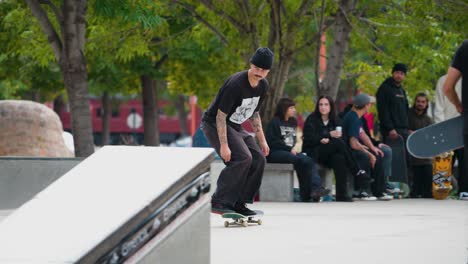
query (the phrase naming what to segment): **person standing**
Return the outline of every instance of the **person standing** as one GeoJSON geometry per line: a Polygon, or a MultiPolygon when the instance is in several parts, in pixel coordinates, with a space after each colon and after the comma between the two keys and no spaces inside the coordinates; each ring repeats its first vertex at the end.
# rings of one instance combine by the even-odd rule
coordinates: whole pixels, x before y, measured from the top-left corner
{"type": "Polygon", "coordinates": [[[233,211],[243,215],[255,215],[255,212],[246,207],[246,203],[252,203],[259,189],[266,160],[265,156],[269,155],[269,147],[264,135],[259,109],[266,96],[269,85],[266,79],[272,65],[274,56],[270,48],[258,48],[250,59],[250,68],[232,75],[226,80],[212,103],[202,117],[202,129],[208,140],[227,166],[221,171],[217,183],[217,187],[211,199],[212,212],[220,214],[233,211]],[[243,129],[241,125],[249,119],[259,142],[258,146],[252,136],[243,129]]]}
{"type": "MultiPolygon", "coordinates": [[[[434,113],[434,122],[437,123],[459,116],[460,114],[452,103],[448,99],[445,95],[443,89],[443,85],[445,82],[447,77],[447,73],[441,77],[439,79],[436,86],[436,91],[434,113]]],[[[452,163],[452,167],[455,162],[455,158],[458,162],[457,175],[457,180],[463,182],[464,160],[464,148],[454,150],[454,158],[452,163]]],[[[461,87],[462,79],[460,78],[456,83],[455,88],[455,92],[460,99],[462,94],[461,87]]]]}
{"type": "MultiPolygon", "coordinates": [[[[464,121],[464,128],[463,132],[464,142],[465,146],[468,142],[468,81],[467,83],[468,75],[468,39],[466,39],[457,50],[454,55],[451,65],[448,70],[446,80],[443,86],[443,91],[450,101],[456,108],[457,111],[462,114],[464,121]],[[463,77],[462,84],[462,96],[461,101],[455,90],[455,86],[458,80],[463,77]]],[[[468,159],[464,159],[463,171],[459,176],[459,191],[460,199],[468,200],[468,159]]],[[[468,158],[468,148],[464,147],[464,156],[468,158]]]]}
{"type": "Polygon", "coordinates": [[[266,130],[266,136],[267,142],[270,148],[270,153],[267,157],[268,163],[288,163],[293,164],[299,181],[299,189],[300,197],[302,202],[319,201],[321,197],[327,195],[330,191],[321,186],[321,179],[318,174],[317,167],[313,159],[302,153],[298,153],[292,148],[296,145],[297,125],[295,102],[289,98],[281,98],[278,102],[274,117],[269,123],[266,130]]]}
{"type": "MultiPolygon", "coordinates": [[[[411,196],[415,198],[432,198],[432,159],[421,159],[413,157],[410,157],[410,165],[413,171],[413,179],[411,188],[412,192],[411,196]]],[[[409,111],[408,124],[409,122],[409,134],[410,134],[417,130],[430,125],[433,123],[432,119],[427,115],[429,103],[428,96],[424,93],[418,93],[415,98],[413,107],[409,111]]]]}
{"type": "Polygon", "coordinates": [[[377,107],[380,124],[380,130],[385,143],[389,137],[391,139],[396,139],[401,135],[406,141],[408,134],[408,113],[409,109],[407,96],[402,84],[406,76],[407,68],[405,64],[399,63],[394,65],[392,72],[392,76],[386,79],[379,87],[377,93],[377,107]]]}

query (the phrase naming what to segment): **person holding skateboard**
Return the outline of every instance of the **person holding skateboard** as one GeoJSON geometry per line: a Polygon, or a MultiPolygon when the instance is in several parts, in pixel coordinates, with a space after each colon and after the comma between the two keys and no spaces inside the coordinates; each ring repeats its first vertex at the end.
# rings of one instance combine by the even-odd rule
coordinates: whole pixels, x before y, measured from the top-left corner
{"type": "Polygon", "coordinates": [[[227,166],[220,172],[216,190],[212,197],[212,212],[220,214],[231,212],[236,212],[246,216],[255,215],[255,212],[246,207],[246,203],[252,203],[259,189],[266,160],[265,156],[269,155],[269,148],[264,135],[259,109],[266,96],[269,85],[266,79],[272,65],[274,56],[270,48],[258,48],[250,60],[250,68],[232,75],[226,80],[213,101],[202,117],[201,127],[209,142],[227,166]],[[240,125],[249,119],[260,144],[260,147],[255,141],[240,125]]]}
{"type": "Polygon", "coordinates": [[[266,138],[270,149],[270,153],[267,157],[268,163],[288,163],[293,164],[299,181],[299,189],[300,197],[302,202],[315,202],[320,200],[320,197],[327,195],[330,191],[321,186],[321,179],[318,173],[315,161],[304,153],[298,153],[292,148],[296,145],[297,125],[295,102],[289,98],[281,98],[278,102],[274,117],[269,123],[266,130],[266,138]]]}
{"type": "MultiPolygon", "coordinates": [[[[454,104],[458,112],[462,114],[464,121],[464,127],[463,134],[465,147],[468,142],[468,80],[468,39],[466,39],[457,50],[454,55],[452,61],[447,73],[447,77],[443,87],[444,92],[452,104],[454,104]],[[458,80],[462,77],[462,96],[461,101],[455,90],[455,86],[458,80]]],[[[468,200],[468,159],[464,158],[463,171],[459,176],[458,185],[459,183],[459,191],[460,199],[468,200]]],[[[468,148],[464,147],[464,157],[468,157],[468,148]]]]}

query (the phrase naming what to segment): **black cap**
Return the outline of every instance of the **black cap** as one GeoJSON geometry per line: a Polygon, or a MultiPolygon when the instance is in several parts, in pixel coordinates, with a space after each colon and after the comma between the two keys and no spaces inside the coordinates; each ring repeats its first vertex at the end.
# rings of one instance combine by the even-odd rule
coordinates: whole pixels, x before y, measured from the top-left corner
{"type": "Polygon", "coordinates": [[[398,63],[394,65],[392,69],[392,73],[396,71],[400,71],[406,74],[407,72],[407,66],[405,64],[401,63],[398,63]]]}
{"type": "Polygon", "coordinates": [[[258,48],[249,61],[256,66],[263,69],[271,69],[271,67],[273,63],[273,59],[274,55],[272,51],[268,48],[258,48]]]}

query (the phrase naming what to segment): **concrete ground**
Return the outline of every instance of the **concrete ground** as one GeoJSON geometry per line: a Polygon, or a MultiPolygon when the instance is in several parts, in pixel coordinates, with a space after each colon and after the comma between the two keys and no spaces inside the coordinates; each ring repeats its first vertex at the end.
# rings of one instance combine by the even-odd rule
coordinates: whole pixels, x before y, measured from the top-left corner
{"type": "Polygon", "coordinates": [[[266,215],[262,217],[263,225],[257,226],[224,228],[224,219],[217,215],[211,215],[211,264],[248,263],[357,263],[361,264],[368,263],[376,264],[393,263],[422,263],[426,264],[435,263],[468,264],[468,201],[449,200],[439,201],[431,199],[405,199],[386,202],[381,201],[344,203],[335,202],[313,203],[256,203],[251,208],[263,210],[266,215]]]}
{"type": "MultiPolygon", "coordinates": [[[[344,203],[334,202],[312,203],[255,203],[251,208],[265,210],[261,226],[254,225],[247,227],[223,227],[224,219],[217,215],[211,214],[211,264],[250,263],[256,264],[267,263],[332,263],[383,264],[387,263],[436,264],[446,263],[455,264],[468,264],[468,201],[449,200],[441,201],[430,199],[404,199],[404,200],[344,203]]],[[[13,211],[10,210],[0,210],[0,221],[13,211]]]]}

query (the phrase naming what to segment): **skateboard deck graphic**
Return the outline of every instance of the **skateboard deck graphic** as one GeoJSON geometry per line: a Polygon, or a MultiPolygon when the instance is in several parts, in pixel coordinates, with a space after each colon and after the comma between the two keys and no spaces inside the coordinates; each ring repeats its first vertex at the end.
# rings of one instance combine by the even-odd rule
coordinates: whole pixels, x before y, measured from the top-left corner
{"type": "Polygon", "coordinates": [[[441,200],[446,199],[450,193],[453,188],[452,183],[452,165],[453,153],[449,153],[444,155],[440,155],[434,158],[433,165],[433,174],[432,191],[432,195],[434,199],[441,200]]]}
{"type": "Polygon", "coordinates": [[[263,216],[263,212],[259,210],[254,210],[255,213],[256,211],[256,215],[248,216],[244,216],[244,215],[233,212],[221,214],[222,218],[231,219],[234,221],[230,222],[227,219],[224,223],[224,227],[228,227],[232,225],[236,225],[246,227],[251,223],[255,223],[261,226],[262,222],[263,221],[259,218],[263,216]]]}
{"type": "Polygon", "coordinates": [[[419,158],[431,158],[443,153],[452,151],[464,147],[463,138],[463,117],[460,116],[417,130],[408,137],[407,144],[407,149],[412,156],[419,158]]]}

